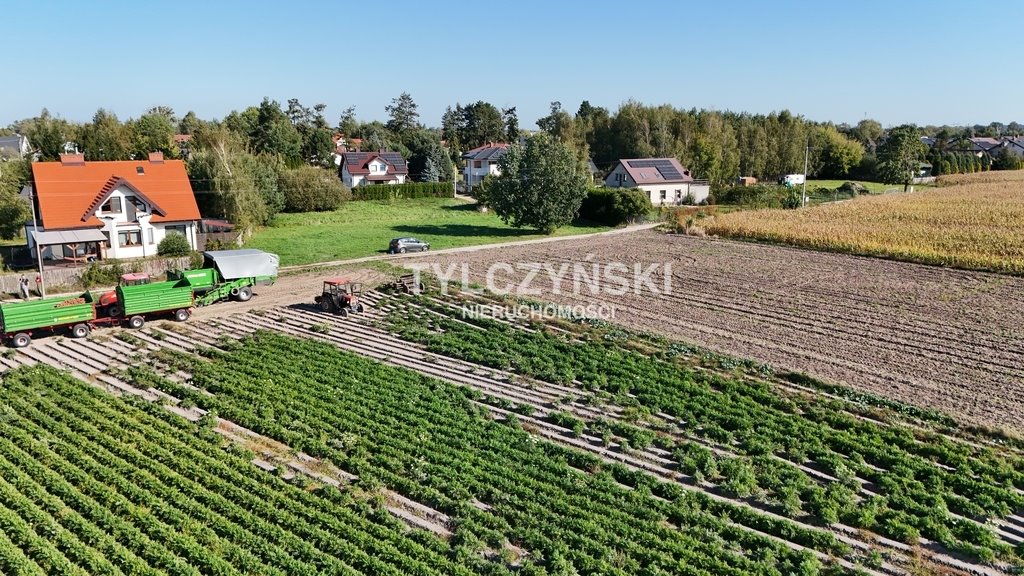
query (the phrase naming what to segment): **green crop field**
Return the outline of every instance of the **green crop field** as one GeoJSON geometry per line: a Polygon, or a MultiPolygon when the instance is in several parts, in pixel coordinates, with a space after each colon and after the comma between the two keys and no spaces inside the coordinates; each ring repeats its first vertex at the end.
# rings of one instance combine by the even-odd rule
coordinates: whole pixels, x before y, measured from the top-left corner
{"type": "MultiPolygon", "coordinates": [[[[262,249],[279,255],[284,266],[355,258],[385,253],[390,239],[403,236],[412,236],[429,242],[432,250],[543,237],[530,229],[515,229],[505,224],[492,213],[481,213],[471,204],[455,199],[416,199],[393,201],[352,201],[337,211],[321,213],[279,214],[272,226],[261,229],[246,243],[247,247],[262,249]]],[[[555,235],[569,235],[603,231],[609,228],[584,225],[564,226],[555,235]]]]}
{"type": "Polygon", "coordinates": [[[378,312],[342,317],[296,306],[234,315],[203,324],[122,334],[121,344],[137,346],[133,360],[107,369],[104,378],[167,394],[160,402],[118,398],[51,368],[36,365],[7,370],[0,388],[0,574],[266,574],[723,575],[946,573],[941,565],[987,566],[1008,574],[1021,565],[1020,517],[1024,504],[1024,446],[1020,441],[962,428],[948,416],[852,391],[669,340],[596,322],[473,319],[460,315],[457,298],[439,295],[390,297],[378,294],[378,312]],[[267,447],[288,458],[301,451],[306,471],[252,460],[267,447]],[[229,422],[261,435],[246,443],[231,437],[229,422]],[[167,409],[171,406],[207,415],[192,423],[167,409]],[[339,347],[376,354],[386,349],[386,363],[339,347]],[[339,469],[337,487],[323,478],[339,469]]]}

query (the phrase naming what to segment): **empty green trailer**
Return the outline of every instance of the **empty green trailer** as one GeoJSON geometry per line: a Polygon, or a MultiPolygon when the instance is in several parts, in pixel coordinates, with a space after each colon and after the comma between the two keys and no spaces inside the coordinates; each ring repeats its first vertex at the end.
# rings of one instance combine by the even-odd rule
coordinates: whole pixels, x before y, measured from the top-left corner
{"type": "Polygon", "coordinates": [[[130,285],[122,285],[117,287],[117,297],[123,317],[127,319],[129,328],[142,328],[147,316],[158,314],[173,314],[176,320],[182,321],[187,320],[194,305],[193,287],[186,281],[179,279],[146,284],[130,285]]]}

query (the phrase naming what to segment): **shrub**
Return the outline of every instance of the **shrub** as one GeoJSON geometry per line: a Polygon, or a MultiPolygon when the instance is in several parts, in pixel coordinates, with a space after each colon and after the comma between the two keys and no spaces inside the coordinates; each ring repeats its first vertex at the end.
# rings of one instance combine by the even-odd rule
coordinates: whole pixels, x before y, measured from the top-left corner
{"type": "Polygon", "coordinates": [[[799,199],[800,192],[783,186],[768,184],[759,184],[751,186],[736,186],[720,190],[715,193],[716,202],[722,204],[741,205],[753,207],[774,208],[789,207],[785,205],[790,202],[794,195],[799,199]]]}
{"type": "Polygon", "coordinates": [[[391,200],[425,198],[448,198],[454,196],[451,182],[410,182],[401,184],[387,185],[365,185],[355,187],[352,191],[352,200],[391,200]]]}
{"type": "Polygon", "coordinates": [[[157,250],[158,255],[163,256],[170,256],[175,257],[188,255],[192,252],[192,248],[187,239],[184,235],[177,233],[169,233],[159,242],[157,250]]]}
{"type": "Polygon", "coordinates": [[[631,221],[644,216],[652,210],[652,206],[646,193],[638,189],[610,188],[597,188],[589,190],[581,205],[579,212],[580,218],[597,223],[609,225],[617,225],[631,221]]]}
{"type": "Polygon", "coordinates": [[[343,203],[351,198],[351,193],[333,172],[324,169],[311,166],[306,166],[291,170],[283,170],[279,178],[279,189],[284,193],[285,201],[285,212],[295,212],[333,211],[340,207],[343,203]]]}

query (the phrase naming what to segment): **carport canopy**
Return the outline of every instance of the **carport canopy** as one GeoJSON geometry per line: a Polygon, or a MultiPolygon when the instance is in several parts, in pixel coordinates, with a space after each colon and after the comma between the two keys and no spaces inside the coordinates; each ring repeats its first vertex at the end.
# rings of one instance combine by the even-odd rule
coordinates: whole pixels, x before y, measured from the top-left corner
{"type": "Polygon", "coordinates": [[[34,241],[41,246],[73,244],[108,241],[107,237],[100,229],[83,229],[79,230],[49,231],[32,231],[34,241]]]}

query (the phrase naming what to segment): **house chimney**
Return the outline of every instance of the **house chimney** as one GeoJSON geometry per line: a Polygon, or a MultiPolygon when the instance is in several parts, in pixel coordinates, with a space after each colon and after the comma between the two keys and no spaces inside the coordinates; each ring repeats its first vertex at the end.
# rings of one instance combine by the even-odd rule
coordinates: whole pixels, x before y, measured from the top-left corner
{"type": "Polygon", "coordinates": [[[163,152],[150,152],[149,155],[149,163],[162,164],[164,161],[163,152]]]}
{"type": "Polygon", "coordinates": [[[63,166],[76,166],[85,164],[84,154],[60,154],[60,160],[63,166]]]}

